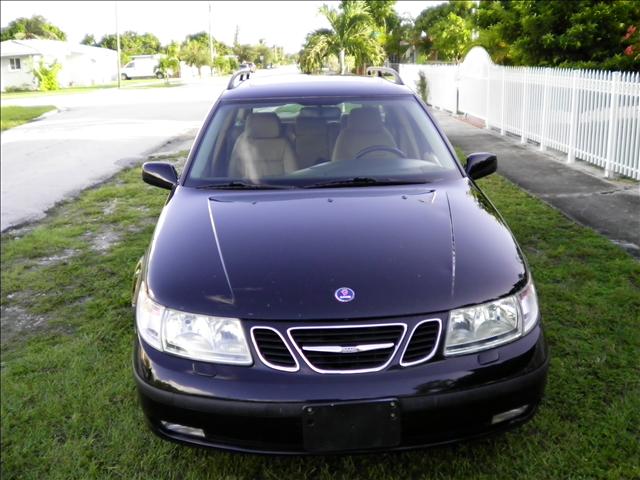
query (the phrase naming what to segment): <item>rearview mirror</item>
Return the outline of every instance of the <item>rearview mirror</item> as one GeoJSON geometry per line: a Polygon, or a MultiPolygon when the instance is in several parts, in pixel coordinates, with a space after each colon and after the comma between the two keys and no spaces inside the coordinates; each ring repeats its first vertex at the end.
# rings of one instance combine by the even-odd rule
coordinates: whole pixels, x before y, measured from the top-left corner
{"type": "Polygon", "coordinates": [[[151,185],[170,190],[176,186],[178,181],[178,175],[174,166],[168,163],[160,162],[145,162],[142,166],[142,177],[143,181],[151,185]]]}
{"type": "Polygon", "coordinates": [[[475,153],[468,156],[465,170],[468,176],[473,179],[478,179],[494,173],[497,168],[497,158],[495,154],[483,152],[481,153],[475,153]]]}

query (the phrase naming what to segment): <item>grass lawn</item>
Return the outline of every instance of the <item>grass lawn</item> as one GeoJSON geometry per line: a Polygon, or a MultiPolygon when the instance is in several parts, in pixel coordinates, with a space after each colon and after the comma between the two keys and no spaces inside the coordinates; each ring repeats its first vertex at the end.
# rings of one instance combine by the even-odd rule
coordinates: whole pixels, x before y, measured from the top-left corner
{"type": "Polygon", "coordinates": [[[0,107],[0,132],[20,125],[28,122],[47,112],[55,109],[55,107],[50,105],[44,106],[33,106],[31,107],[15,106],[0,107]]]}
{"type": "Polygon", "coordinates": [[[64,204],[38,224],[2,235],[2,330],[1,387],[2,441],[1,474],[3,479],[139,478],[144,479],[308,479],[363,478],[376,479],[535,479],[590,478],[630,479],[640,477],[640,263],[597,233],[576,224],[497,175],[479,182],[505,217],[529,259],[536,280],[552,359],[546,395],[537,417],[521,428],[503,435],[473,442],[406,453],[350,456],[280,458],[222,453],[174,445],[157,439],[145,428],[131,375],[132,321],[130,302],[132,270],[147,246],[166,193],[141,182],[139,169],[132,169],[64,204]]]}

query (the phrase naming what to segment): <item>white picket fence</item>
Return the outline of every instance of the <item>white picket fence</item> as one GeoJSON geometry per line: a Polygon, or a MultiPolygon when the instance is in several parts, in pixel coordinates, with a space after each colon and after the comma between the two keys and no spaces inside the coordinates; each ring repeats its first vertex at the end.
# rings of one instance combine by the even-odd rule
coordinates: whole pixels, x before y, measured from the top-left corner
{"type": "Polygon", "coordinates": [[[408,86],[415,88],[419,70],[425,73],[429,88],[428,103],[435,107],[455,113],[464,113],[483,120],[487,128],[499,129],[502,134],[509,133],[520,136],[520,143],[537,142],[542,151],[548,147],[567,154],[568,163],[578,159],[602,167],[606,177],[614,173],[640,180],[640,73],[519,67],[505,67],[479,62],[477,54],[475,60],[457,65],[400,65],[400,75],[408,86]]]}

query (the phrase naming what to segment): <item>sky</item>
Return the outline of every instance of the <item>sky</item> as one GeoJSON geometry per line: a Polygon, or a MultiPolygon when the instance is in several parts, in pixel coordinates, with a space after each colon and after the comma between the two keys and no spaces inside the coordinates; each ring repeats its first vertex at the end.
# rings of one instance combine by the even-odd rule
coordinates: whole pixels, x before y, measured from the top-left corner
{"type": "MultiPolygon", "coordinates": [[[[88,33],[92,33],[98,40],[106,33],[114,33],[116,28],[116,3],[120,32],[131,30],[141,33],[149,32],[155,34],[164,45],[173,40],[182,41],[186,34],[209,30],[209,4],[211,4],[211,29],[213,37],[232,45],[236,27],[239,25],[239,43],[256,43],[263,37],[267,44],[283,46],[288,53],[298,52],[307,33],[318,28],[327,27],[326,21],[317,11],[324,2],[337,8],[338,1],[305,1],[102,1],[0,1],[0,15],[2,28],[18,17],[30,17],[35,14],[41,15],[65,32],[69,41],[78,42],[88,33]]],[[[408,14],[415,18],[423,9],[444,2],[440,1],[397,1],[395,8],[399,14],[408,14]]]]}

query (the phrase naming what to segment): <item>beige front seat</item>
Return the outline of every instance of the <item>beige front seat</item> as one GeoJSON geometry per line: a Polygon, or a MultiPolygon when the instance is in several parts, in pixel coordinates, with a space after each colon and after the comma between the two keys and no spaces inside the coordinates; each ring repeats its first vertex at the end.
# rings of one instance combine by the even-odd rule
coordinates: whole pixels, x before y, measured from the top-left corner
{"type": "Polygon", "coordinates": [[[229,170],[229,176],[256,180],[266,176],[277,176],[294,171],[298,169],[295,153],[288,140],[282,136],[280,121],[275,112],[251,113],[246,121],[245,130],[237,139],[231,154],[229,170]]]}
{"type": "Polygon", "coordinates": [[[347,125],[338,135],[332,157],[332,161],[354,159],[358,152],[365,148],[376,145],[381,145],[393,147],[398,147],[391,134],[384,125],[378,109],[371,107],[364,107],[351,111],[348,118],[347,125]]]}

